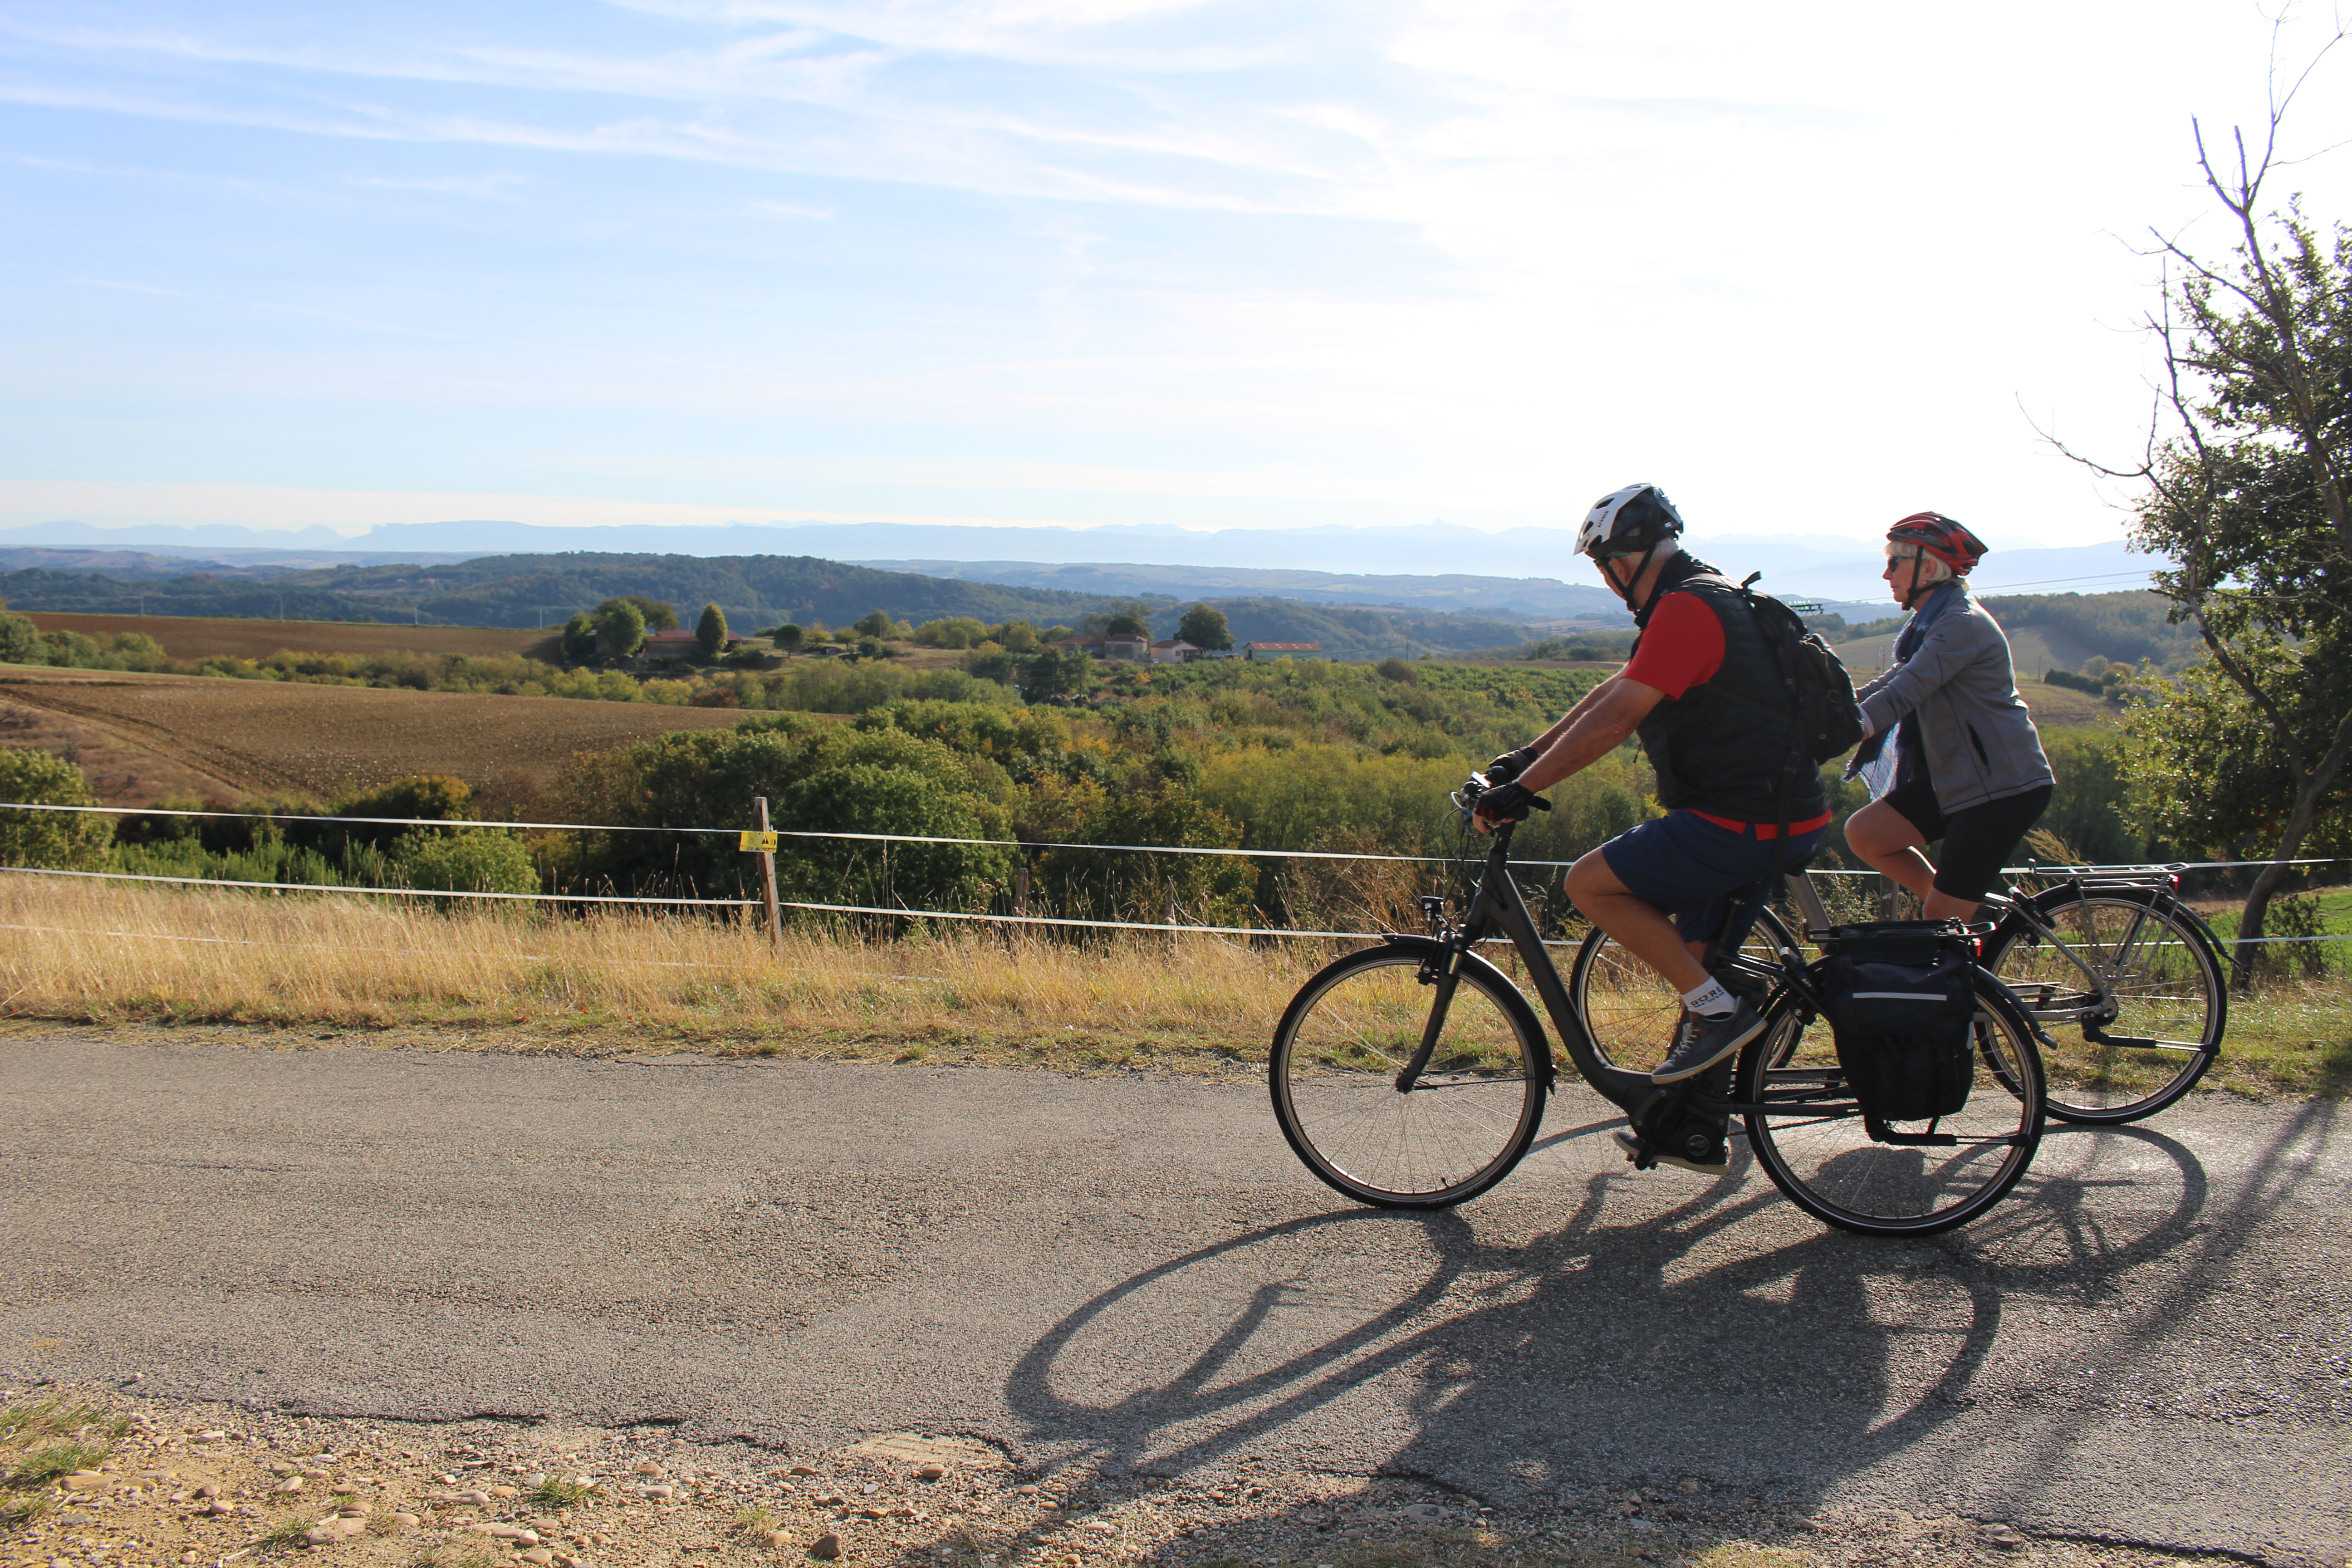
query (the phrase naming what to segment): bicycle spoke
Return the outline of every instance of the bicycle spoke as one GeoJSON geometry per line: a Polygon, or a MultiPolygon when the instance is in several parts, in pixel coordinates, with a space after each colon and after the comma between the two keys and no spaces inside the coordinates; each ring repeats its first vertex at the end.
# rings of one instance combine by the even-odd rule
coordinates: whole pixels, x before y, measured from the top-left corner
{"type": "Polygon", "coordinates": [[[2052,1113],[2072,1120],[2107,1122],[2135,1120],[2168,1105],[2200,1079],[2218,1049],[2227,1014],[2223,979],[2208,946],[2197,935],[2196,918],[2161,889],[2072,895],[2046,913],[2053,934],[2100,977],[2105,994],[2083,992],[2065,951],[2038,942],[2016,941],[1997,959],[1997,975],[2027,995],[2048,995],[2032,1008],[2050,1037],[2045,1055],[2052,1113]]]}
{"type": "Polygon", "coordinates": [[[1271,1070],[1277,1113],[1295,1150],[1325,1182],[1363,1201],[1427,1207],[1459,1201],[1499,1179],[1530,1142],[1540,1116],[1541,1085],[1533,1071],[1538,1042],[1522,1041],[1519,1025],[1492,990],[1503,984],[1489,974],[1468,972],[1456,990],[1427,1068],[1408,1091],[1396,1089],[1397,1071],[1419,1048],[1435,997],[1420,982],[1419,955],[1372,950],[1341,960],[1308,982],[1277,1035],[1271,1070]]]}

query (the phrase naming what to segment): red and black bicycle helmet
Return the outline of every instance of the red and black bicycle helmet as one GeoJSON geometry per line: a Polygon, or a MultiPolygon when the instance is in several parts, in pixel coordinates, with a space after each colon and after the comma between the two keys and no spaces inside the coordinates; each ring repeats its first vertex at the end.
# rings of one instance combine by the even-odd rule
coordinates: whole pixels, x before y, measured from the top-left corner
{"type": "Polygon", "coordinates": [[[1906,517],[1889,528],[1888,542],[1915,544],[1924,553],[1944,562],[1956,576],[1966,576],[1987,552],[1988,547],[1963,525],[1937,512],[1924,511],[1906,517]]]}

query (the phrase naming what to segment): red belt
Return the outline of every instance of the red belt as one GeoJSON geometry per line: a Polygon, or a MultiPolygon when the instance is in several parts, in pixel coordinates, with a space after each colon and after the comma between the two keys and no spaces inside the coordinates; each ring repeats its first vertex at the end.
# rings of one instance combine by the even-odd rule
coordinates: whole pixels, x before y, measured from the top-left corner
{"type": "MultiPolygon", "coordinates": [[[[1771,840],[1780,837],[1780,829],[1777,824],[1755,824],[1743,822],[1685,807],[1691,815],[1719,827],[1752,836],[1760,840],[1771,840]]],[[[1792,836],[1817,830],[1827,826],[1832,820],[1833,813],[1825,811],[1814,818],[1790,824],[1788,830],[1792,836]]]]}

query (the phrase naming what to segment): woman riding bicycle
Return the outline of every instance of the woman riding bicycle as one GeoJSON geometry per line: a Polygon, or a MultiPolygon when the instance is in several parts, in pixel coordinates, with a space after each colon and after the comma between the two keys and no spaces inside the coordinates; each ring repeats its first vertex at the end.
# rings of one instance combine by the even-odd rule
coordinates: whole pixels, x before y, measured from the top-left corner
{"type": "Polygon", "coordinates": [[[1891,740],[1896,750],[1893,788],[1848,819],[1847,843],[1864,861],[1923,900],[1927,919],[1971,919],[2023,837],[2046,810],[2054,780],[2028,710],[2017,692],[2010,647],[2000,627],[1969,591],[1965,577],[1988,549],[1965,527],[1935,512],[1921,512],[1901,520],[1887,532],[1885,578],[1895,601],[1912,612],[1895,644],[1892,667],[1859,691],[1867,733],[1846,773],[1850,778],[1876,760],[1891,740]],[[1940,867],[1927,860],[1922,849],[1937,838],[1945,841],[1940,867]]]}

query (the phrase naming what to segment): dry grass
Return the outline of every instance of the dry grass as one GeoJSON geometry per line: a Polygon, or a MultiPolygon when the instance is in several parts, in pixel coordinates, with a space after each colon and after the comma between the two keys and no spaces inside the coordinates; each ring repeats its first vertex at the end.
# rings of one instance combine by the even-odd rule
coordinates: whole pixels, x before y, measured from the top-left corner
{"type": "Polygon", "coordinates": [[[503,909],[438,913],[409,900],[148,888],[0,876],[0,1009],[14,1017],[101,1024],[250,1024],[369,1029],[496,1027],[501,1048],[688,1047],[768,1054],[854,1055],[908,1060],[1040,1061],[1078,1068],[1134,1065],[1214,1067],[1263,1052],[1276,1019],[1303,977],[1333,954],[1331,943],[1290,941],[1261,950],[1217,937],[1139,937],[1080,945],[963,927],[919,931],[897,941],[872,941],[848,930],[790,931],[779,953],[762,931],[745,923],[633,912],[572,918],[503,909]]]}
{"type": "MultiPolygon", "coordinates": [[[[1126,1068],[1215,1072],[1262,1059],[1275,1024],[1304,977],[1353,942],[1128,934],[1086,942],[943,922],[884,940],[843,926],[791,931],[779,952],[754,925],[691,916],[619,911],[573,918],[503,906],[438,912],[416,900],[139,887],[0,875],[0,1015],[105,1026],[251,1025],[393,1033],[488,1048],[600,1051],[676,1048],[941,1064],[1032,1064],[1084,1071],[1126,1068]]],[[[2254,1096],[2352,1091],[2352,994],[2331,984],[2271,986],[2231,1001],[2229,1034],[2208,1084],[2254,1096]]],[[[1622,1011],[1672,1004],[1645,975],[1604,994],[1622,1011]]],[[[1498,950],[1495,959],[1524,985],[1519,961],[1498,950]]],[[[1407,985],[1401,1006],[1423,999],[1407,985]]]]}

